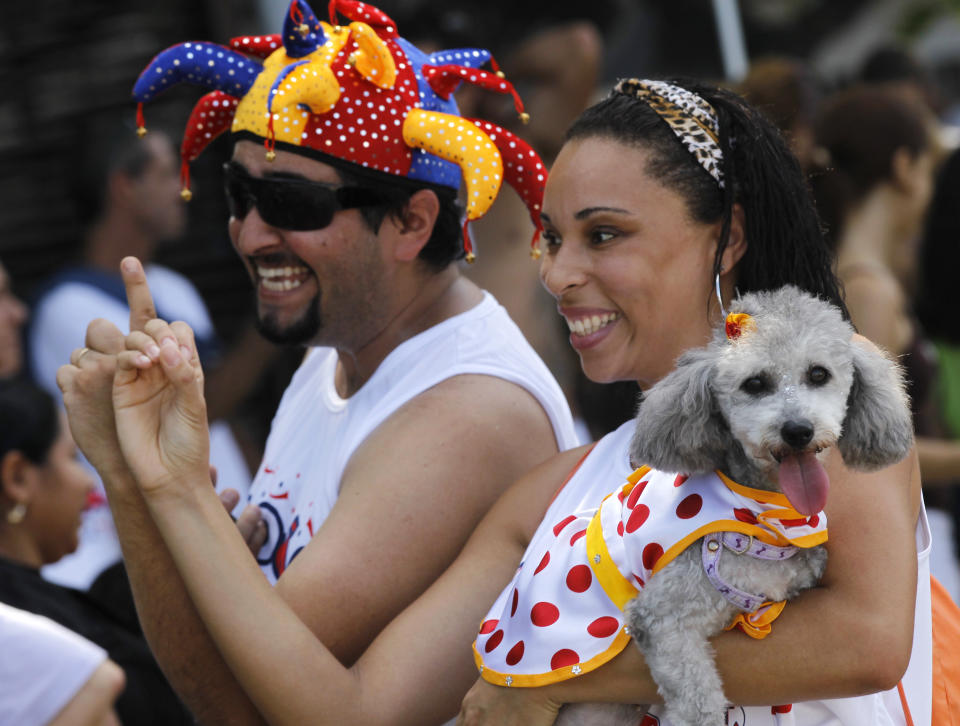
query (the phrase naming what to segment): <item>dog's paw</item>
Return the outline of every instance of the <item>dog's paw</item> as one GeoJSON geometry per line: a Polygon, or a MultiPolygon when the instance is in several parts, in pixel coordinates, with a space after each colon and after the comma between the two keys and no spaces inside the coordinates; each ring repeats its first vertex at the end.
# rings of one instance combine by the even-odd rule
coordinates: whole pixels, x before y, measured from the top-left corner
{"type": "Polygon", "coordinates": [[[821,546],[799,551],[796,557],[802,557],[803,567],[798,573],[787,593],[786,599],[790,600],[802,591],[812,588],[818,584],[825,569],[828,556],[826,548],[821,546]]]}
{"type": "Polygon", "coordinates": [[[810,562],[816,582],[814,584],[820,580],[826,567],[828,557],[828,553],[825,547],[820,546],[813,549],[810,554],[810,562]]]}

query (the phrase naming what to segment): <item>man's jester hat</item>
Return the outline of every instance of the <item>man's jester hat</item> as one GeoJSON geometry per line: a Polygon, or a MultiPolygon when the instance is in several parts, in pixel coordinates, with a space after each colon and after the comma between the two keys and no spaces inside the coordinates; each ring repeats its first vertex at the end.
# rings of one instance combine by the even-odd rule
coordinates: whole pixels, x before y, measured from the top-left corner
{"type": "Polygon", "coordinates": [[[532,255],[538,256],[539,214],[547,172],[538,154],[514,134],[488,121],[461,117],[451,94],[465,81],[493,91],[511,94],[522,119],[527,120],[519,97],[486,49],[463,49],[424,53],[398,35],[394,22],[381,10],[357,0],[330,0],[330,24],[319,21],[305,1],[292,0],[280,35],[235,37],[229,47],[202,41],[177,44],[158,54],[143,71],[134,86],[139,134],[145,133],[142,105],[166,89],[184,81],[213,89],[199,100],[190,116],[181,148],[183,197],[189,199],[189,165],[215,137],[229,128],[233,135],[263,140],[268,161],[274,159],[276,147],[343,167],[342,161],[399,179],[458,191],[462,174],[466,187],[467,220],[464,224],[464,240],[468,261],[473,257],[466,224],[483,216],[492,204],[504,179],[516,189],[528,208],[536,229],[532,242],[532,255]],[[338,24],[338,13],[351,22],[338,24]],[[489,62],[493,73],[479,68],[489,62]]]}

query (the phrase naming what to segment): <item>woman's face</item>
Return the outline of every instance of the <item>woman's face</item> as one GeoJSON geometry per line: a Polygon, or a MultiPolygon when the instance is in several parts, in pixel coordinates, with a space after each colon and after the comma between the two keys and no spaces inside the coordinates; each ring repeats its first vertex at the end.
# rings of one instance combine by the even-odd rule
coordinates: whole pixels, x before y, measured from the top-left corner
{"type": "Polygon", "coordinates": [[[87,505],[88,498],[94,487],[94,480],[86,467],[80,462],[77,448],[72,438],[65,416],[61,415],[60,433],[49,450],[46,462],[36,468],[38,481],[29,505],[27,519],[43,564],[49,564],[74,551],[77,547],[81,514],[87,505]]]}
{"type": "Polygon", "coordinates": [[[678,355],[688,348],[704,345],[710,337],[710,322],[717,317],[719,308],[714,297],[712,268],[720,224],[701,224],[690,220],[683,198],[645,174],[648,151],[600,136],[567,142],[556,159],[547,184],[542,212],[546,249],[541,268],[541,281],[558,302],[558,309],[570,328],[570,342],[579,354],[585,375],[596,382],[635,379],[644,389],[670,372],[678,355]]]}

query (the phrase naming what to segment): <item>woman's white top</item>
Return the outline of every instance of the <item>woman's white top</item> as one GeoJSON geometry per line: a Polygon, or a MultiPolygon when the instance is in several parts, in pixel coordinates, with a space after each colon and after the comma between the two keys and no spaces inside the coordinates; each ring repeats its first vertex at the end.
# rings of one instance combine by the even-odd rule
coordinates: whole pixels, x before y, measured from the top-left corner
{"type": "MultiPolygon", "coordinates": [[[[526,659],[505,627],[516,614],[526,614],[533,625],[527,631],[546,632],[536,623],[551,619],[555,611],[532,601],[521,604],[516,585],[521,573],[530,581],[535,571],[546,574],[544,541],[564,543],[564,555],[578,548],[586,550],[587,530],[605,495],[618,488],[634,471],[627,453],[635,425],[629,421],[600,440],[551,503],[524,556],[514,582],[506,587],[485,620],[474,646],[475,658],[480,666],[495,659],[498,664],[482,675],[493,682],[508,685],[537,685],[560,679],[550,674],[554,665],[567,679],[588,671],[588,658],[571,661],[570,648],[559,642],[554,650],[560,654],[545,674],[541,668],[525,677],[516,668],[526,659]],[[493,647],[486,648],[497,631],[502,633],[493,647]]],[[[759,707],[731,707],[727,723],[742,726],[906,726],[898,688],[885,692],[858,697],[759,707]]],[[[918,580],[913,649],[910,664],[902,682],[914,725],[931,726],[932,639],[929,576],[930,537],[925,513],[922,507],[916,530],[918,558],[918,580]]],[[[604,653],[589,665],[597,667],[621,650],[626,641],[618,614],[606,608],[592,631],[599,637],[587,638],[603,646],[597,653],[604,653]]],[[[564,572],[574,572],[571,585],[563,576],[557,589],[574,591],[596,582],[587,583],[586,570],[576,569],[576,562],[564,572]]],[[[670,726],[658,705],[649,714],[657,719],[642,722],[670,726]]],[[[546,652],[550,646],[540,643],[537,650],[546,652]]]]}
{"type": "Polygon", "coordinates": [[[26,612],[0,603],[0,724],[15,726],[42,726],[52,720],[69,702],[92,676],[94,672],[107,658],[106,651],[82,637],[45,617],[26,612]]]}

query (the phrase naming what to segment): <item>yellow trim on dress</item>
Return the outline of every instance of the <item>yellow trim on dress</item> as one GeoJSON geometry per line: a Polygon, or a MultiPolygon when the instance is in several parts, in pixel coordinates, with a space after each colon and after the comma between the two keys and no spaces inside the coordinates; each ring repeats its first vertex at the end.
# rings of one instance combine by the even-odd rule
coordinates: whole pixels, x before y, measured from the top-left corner
{"type": "MultiPolygon", "coordinates": [[[[589,565],[597,578],[598,582],[611,601],[622,611],[625,606],[639,591],[621,572],[615,563],[606,546],[600,520],[600,515],[603,505],[603,501],[588,525],[586,537],[586,551],[589,565]]],[[[612,495],[604,497],[604,502],[612,495]]],[[[632,490],[633,482],[629,486],[632,490]]]]}
{"type": "MultiPolygon", "coordinates": [[[[640,467],[639,467],[627,477],[627,480],[630,485],[635,485],[643,476],[651,470],[650,466],[645,465],[640,467]]],[[[632,486],[630,487],[632,490],[632,486]]]]}
{"type": "Polygon", "coordinates": [[[475,663],[482,678],[486,681],[495,685],[523,687],[538,687],[563,681],[593,671],[611,660],[621,652],[630,640],[630,636],[622,625],[617,635],[607,649],[586,661],[539,674],[505,674],[485,666],[474,641],[472,646],[475,663]]]}

